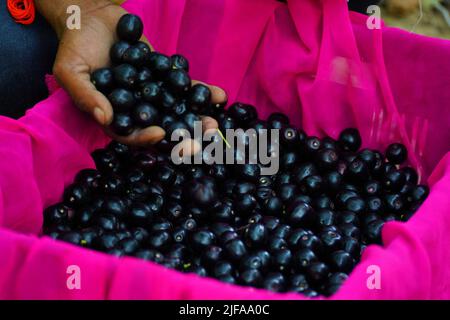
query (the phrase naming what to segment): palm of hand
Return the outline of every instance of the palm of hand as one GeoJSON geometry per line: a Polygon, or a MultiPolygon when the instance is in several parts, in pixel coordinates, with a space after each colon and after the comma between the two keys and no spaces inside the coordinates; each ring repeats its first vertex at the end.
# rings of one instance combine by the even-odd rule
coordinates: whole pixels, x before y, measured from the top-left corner
{"type": "MultiPolygon", "coordinates": [[[[144,145],[156,143],[164,138],[165,133],[163,129],[155,126],[137,130],[127,137],[120,137],[113,134],[107,127],[111,123],[113,116],[113,110],[107,98],[97,90],[90,80],[90,74],[95,70],[110,64],[109,52],[112,45],[117,41],[115,29],[118,19],[127,12],[117,5],[110,4],[83,14],[80,30],[70,30],[66,28],[61,32],[60,43],[53,71],[58,81],[68,92],[76,104],[82,110],[91,114],[97,122],[104,126],[107,133],[120,142],[135,145],[144,145]]],[[[223,90],[210,85],[213,95],[213,101],[219,103],[227,99],[223,90]]],[[[217,128],[217,121],[206,116],[203,120],[205,129],[217,128]]],[[[144,36],[141,40],[148,43],[144,36]]]]}
{"type": "Polygon", "coordinates": [[[54,73],[58,81],[69,93],[72,97],[75,103],[83,110],[92,114],[100,124],[106,125],[109,124],[112,118],[112,108],[105,96],[98,92],[90,81],[90,75],[95,69],[103,67],[110,63],[109,54],[109,50],[115,40],[115,31],[113,27],[113,21],[118,19],[126,12],[118,6],[108,6],[108,7],[92,11],[88,14],[82,15],[81,29],[70,30],[66,28],[62,33],[58,51],[54,66],[54,73]]]}

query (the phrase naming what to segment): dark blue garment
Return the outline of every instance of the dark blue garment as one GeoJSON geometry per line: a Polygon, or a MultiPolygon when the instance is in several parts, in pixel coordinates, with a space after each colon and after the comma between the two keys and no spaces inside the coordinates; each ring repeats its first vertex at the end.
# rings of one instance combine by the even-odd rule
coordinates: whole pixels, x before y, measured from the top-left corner
{"type": "Polygon", "coordinates": [[[350,0],[349,2],[349,6],[350,10],[355,11],[362,13],[367,14],[367,8],[372,5],[376,5],[382,1],[378,0],[350,0]]]}
{"type": "Polygon", "coordinates": [[[23,115],[26,110],[49,95],[45,83],[45,74],[51,73],[53,63],[55,58],[57,47],[57,36],[42,16],[37,15],[35,22],[27,26],[15,23],[8,11],[6,5],[7,0],[0,0],[0,115],[17,118],[23,115]]]}

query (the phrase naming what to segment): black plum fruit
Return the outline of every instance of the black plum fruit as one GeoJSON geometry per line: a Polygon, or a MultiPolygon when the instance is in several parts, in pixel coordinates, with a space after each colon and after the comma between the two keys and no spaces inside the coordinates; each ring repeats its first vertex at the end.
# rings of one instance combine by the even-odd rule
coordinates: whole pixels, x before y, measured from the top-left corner
{"type": "Polygon", "coordinates": [[[149,103],[139,103],[133,111],[133,119],[135,124],[140,126],[141,127],[149,127],[149,126],[158,124],[158,123],[160,116],[158,111],[156,107],[149,103]]]}
{"type": "Polygon", "coordinates": [[[111,126],[115,133],[116,133],[123,136],[127,136],[133,132],[134,128],[134,123],[130,115],[129,115],[125,113],[116,113],[111,124],[111,126]]]}
{"type": "Polygon", "coordinates": [[[113,71],[109,68],[100,68],[93,72],[91,76],[91,81],[95,86],[97,90],[105,94],[109,93],[113,88],[114,86],[114,75],[113,71]]]}
{"type": "Polygon", "coordinates": [[[189,72],[189,63],[187,59],[183,56],[179,54],[175,54],[171,56],[172,69],[180,69],[186,71],[184,72],[189,72]]]}
{"type": "Polygon", "coordinates": [[[146,61],[145,62],[147,55],[147,49],[142,49],[142,47],[137,45],[132,45],[134,46],[129,47],[124,53],[122,58],[124,63],[125,63],[138,67],[142,67],[146,61]]]}
{"type": "Polygon", "coordinates": [[[183,94],[188,92],[191,86],[191,80],[187,72],[181,69],[176,69],[169,71],[169,72],[167,76],[167,85],[172,91],[173,92],[177,94],[183,94]]]}
{"type": "Polygon", "coordinates": [[[246,126],[257,118],[257,113],[256,108],[252,106],[247,104],[238,103],[235,103],[230,106],[228,110],[228,114],[243,127],[246,126]]]}
{"type": "Polygon", "coordinates": [[[407,157],[407,150],[405,146],[403,144],[399,143],[394,143],[390,145],[389,145],[386,151],[385,155],[389,162],[393,163],[394,164],[401,164],[406,161],[407,157]]]}
{"type": "Polygon", "coordinates": [[[353,128],[349,128],[342,131],[339,137],[338,141],[343,150],[356,152],[360,147],[362,142],[361,137],[358,130],[353,128]]]}
{"type": "Polygon", "coordinates": [[[285,126],[289,125],[290,122],[288,117],[285,114],[276,112],[277,113],[273,113],[268,117],[267,122],[270,129],[281,129],[285,126]]]}
{"type": "Polygon", "coordinates": [[[120,86],[124,88],[130,89],[133,88],[133,87],[137,80],[138,72],[135,67],[129,64],[123,64],[119,65],[113,69],[114,77],[115,82],[120,86]]]}
{"type": "Polygon", "coordinates": [[[195,113],[201,114],[205,112],[211,102],[211,93],[210,89],[206,86],[202,84],[197,84],[192,87],[190,94],[189,92],[189,102],[190,106],[195,113]]]}
{"type": "Polygon", "coordinates": [[[128,42],[124,41],[119,41],[114,44],[113,45],[110,50],[110,57],[111,61],[115,64],[119,64],[123,63],[123,56],[126,50],[131,46],[128,42]]]}
{"type": "Polygon", "coordinates": [[[164,78],[172,68],[172,63],[170,57],[160,53],[153,53],[150,59],[150,66],[157,76],[161,78],[164,78]]]}
{"type": "Polygon", "coordinates": [[[187,184],[187,192],[189,199],[193,201],[193,203],[201,207],[205,208],[213,204],[217,199],[216,188],[212,179],[206,178],[198,178],[187,184]]]}
{"type": "Polygon", "coordinates": [[[128,90],[122,88],[118,88],[113,90],[108,97],[115,112],[127,112],[131,110],[135,103],[135,98],[132,92],[128,90]]]}
{"type": "Polygon", "coordinates": [[[137,42],[141,38],[143,31],[143,24],[139,17],[131,14],[124,14],[119,20],[117,26],[117,34],[120,39],[132,43],[137,42]]]}

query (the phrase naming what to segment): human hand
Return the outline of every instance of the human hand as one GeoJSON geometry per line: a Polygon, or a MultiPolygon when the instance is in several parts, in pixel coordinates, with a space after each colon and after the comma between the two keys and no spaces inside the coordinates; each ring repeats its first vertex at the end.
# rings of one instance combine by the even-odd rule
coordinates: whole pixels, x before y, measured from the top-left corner
{"type": "MultiPolygon", "coordinates": [[[[112,107],[107,98],[97,90],[90,80],[90,74],[95,70],[110,64],[109,52],[112,45],[117,41],[116,32],[116,25],[121,16],[127,13],[123,8],[108,1],[80,1],[81,13],[81,30],[71,30],[67,28],[65,22],[53,19],[49,19],[56,31],[60,40],[58,51],[53,70],[55,76],[61,86],[65,88],[80,109],[92,115],[97,122],[104,127],[108,134],[120,142],[132,145],[143,145],[154,144],[164,138],[165,133],[162,128],[154,126],[136,130],[128,136],[124,137],[115,135],[107,128],[113,117],[112,107]]],[[[221,89],[214,86],[209,86],[212,93],[212,103],[223,103],[226,99],[226,93],[221,89]]],[[[204,130],[217,128],[217,123],[212,117],[202,117],[203,126],[204,130]]],[[[150,45],[147,39],[144,37],[140,39],[150,45]]],[[[199,83],[193,80],[193,84],[199,83]]]]}

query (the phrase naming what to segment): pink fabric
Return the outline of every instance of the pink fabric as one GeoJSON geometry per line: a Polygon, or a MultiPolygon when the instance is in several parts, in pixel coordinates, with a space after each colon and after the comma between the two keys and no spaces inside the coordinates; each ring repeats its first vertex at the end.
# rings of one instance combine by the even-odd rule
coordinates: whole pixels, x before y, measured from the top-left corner
{"type": "MultiPolygon", "coordinates": [[[[289,0],[289,6],[272,0],[129,0],[124,7],[144,18],[146,34],[158,50],[168,53],[180,52],[190,59],[194,78],[223,86],[228,91],[230,101],[238,100],[255,104],[263,116],[277,110],[287,113],[295,124],[303,126],[309,133],[335,135],[346,126],[357,126],[362,132],[366,146],[381,148],[393,141],[400,139],[409,146],[411,163],[419,167],[432,188],[430,196],[417,213],[408,223],[388,223],[383,230],[384,247],[372,246],[366,250],[360,263],[334,299],[450,299],[450,213],[450,154],[449,109],[450,92],[446,89],[450,75],[449,42],[412,35],[396,29],[367,30],[365,17],[347,12],[345,0],[289,0]],[[381,271],[381,290],[370,290],[367,286],[367,266],[378,265],[381,271]]],[[[227,285],[215,281],[164,269],[160,266],[131,258],[120,259],[37,236],[41,228],[43,208],[59,200],[63,189],[80,169],[94,166],[88,152],[103,145],[109,140],[90,119],[75,108],[64,91],[59,90],[37,105],[18,121],[0,117],[0,298],[95,299],[303,299],[300,295],[291,294],[285,295],[227,285]],[[81,270],[81,290],[69,290],[66,285],[69,265],[78,265],[81,270]]]]}

